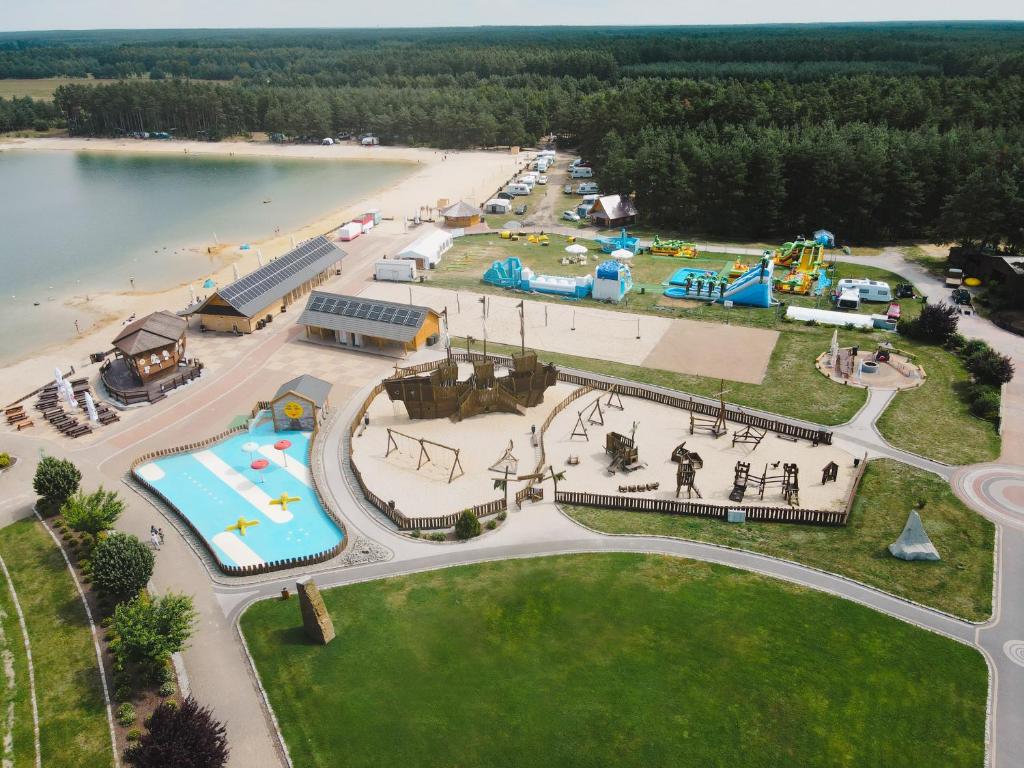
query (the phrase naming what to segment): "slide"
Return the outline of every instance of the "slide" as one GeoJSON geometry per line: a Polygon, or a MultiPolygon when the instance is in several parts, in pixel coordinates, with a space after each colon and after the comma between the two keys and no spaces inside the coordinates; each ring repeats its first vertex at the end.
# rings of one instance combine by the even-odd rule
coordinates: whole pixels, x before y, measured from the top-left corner
{"type": "Polygon", "coordinates": [[[774,266],[771,259],[765,258],[728,286],[721,299],[732,301],[734,304],[767,308],[772,305],[772,275],[774,266]]]}

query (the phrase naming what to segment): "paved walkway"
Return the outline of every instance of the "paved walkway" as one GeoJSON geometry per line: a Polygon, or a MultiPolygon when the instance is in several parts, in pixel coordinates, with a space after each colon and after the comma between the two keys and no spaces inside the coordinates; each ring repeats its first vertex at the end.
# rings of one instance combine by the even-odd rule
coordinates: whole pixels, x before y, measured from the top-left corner
{"type": "MultiPolygon", "coordinates": [[[[331,586],[484,560],[578,552],[620,551],[649,552],[706,560],[769,575],[856,601],[915,624],[979,647],[989,660],[993,673],[992,749],[994,766],[1020,765],[1024,745],[1024,604],[1015,593],[1024,582],[1024,438],[1024,413],[1015,382],[1004,415],[1004,455],[1001,464],[956,469],[890,447],[873,426],[892,396],[874,390],[863,408],[848,424],[835,428],[836,440],[854,451],[894,458],[948,478],[967,503],[995,521],[999,529],[995,613],[991,621],[977,626],[843,578],[800,565],[752,553],[681,540],[641,536],[607,536],[582,528],[551,504],[530,505],[511,513],[506,525],[462,545],[436,544],[401,536],[358,493],[346,468],[347,424],[365,393],[356,391],[327,426],[316,457],[327,480],[324,491],[345,514],[351,538],[364,537],[380,543],[390,554],[390,559],[368,565],[330,568],[317,574],[320,585],[331,586]]],[[[269,766],[283,763],[270,717],[263,705],[237,632],[236,620],[252,601],[278,594],[282,585],[292,585],[297,573],[248,584],[214,583],[182,537],[169,535],[152,583],[157,591],[177,590],[193,594],[202,619],[199,630],[184,658],[195,695],[228,723],[232,746],[231,766],[269,766]]],[[[121,479],[129,461],[146,443],[174,444],[176,436],[206,434],[245,404],[246,411],[260,385],[260,369],[294,332],[291,317],[229,367],[202,381],[196,388],[153,407],[152,414],[110,432],[87,447],[22,434],[6,436],[13,452],[24,461],[0,479],[0,524],[27,513],[31,504],[30,479],[41,448],[52,454],[70,456],[82,469],[87,487],[104,482],[109,487],[121,479]]],[[[127,493],[128,508],[119,527],[142,536],[151,524],[171,528],[153,505],[135,493],[127,493]]],[[[1009,336],[979,319],[965,318],[962,328],[1012,355],[1024,372],[1024,340],[1009,336]]],[[[926,273],[890,253],[879,257],[850,258],[902,273],[927,292],[934,287],[926,273]]]]}

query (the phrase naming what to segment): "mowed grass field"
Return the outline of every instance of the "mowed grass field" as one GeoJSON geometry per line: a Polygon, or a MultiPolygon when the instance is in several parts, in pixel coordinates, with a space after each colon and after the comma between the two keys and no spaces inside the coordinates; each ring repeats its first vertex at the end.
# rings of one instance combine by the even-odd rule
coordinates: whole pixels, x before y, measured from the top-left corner
{"type": "Polygon", "coordinates": [[[0,98],[27,97],[43,100],[51,100],[55,89],[60,85],[76,83],[87,84],[96,84],[104,81],[97,81],[90,78],[76,78],[63,77],[59,78],[19,79],[0,79],[0,98]]]}
{"type": "Polygon", "coordinates": [[[583,507],[565,507],[565,511],[586,526],[609,533],[652,534],[720,544],[788,559],[845,576],[891,593],[970,620],[986,620],[992,613],[994,525],[961,502],[940,477],[892,460],[872,460],[863,477],[848,526],[841,528],[755,523],[736,525],[698,518],[583,507]],[[918,506],[926,529],[942,558],[939,562],[906,562],[893,557],[886,547],[900,536],[910,510],[918,506]]]}
{"type": "MultiPolygon", "coordinates": [[[[702,252],[697,260],[640,253],[629,262],[635,287],[620,304],[615,305],[587,299],[579,300],[579,304],[623,311],[772,328],[779,326],[779,310],[737,306],[727,309],[722,304],[693,300],[666,299],[663,295],[665,284],[678,268],[705,270],[715,274],[738,261],[749,267],[756,265],[757,257],[702,252]]],[[[561,264],[569,240],[563,235],[549,235],[549,246],[529,243],[524,235],[517,241],[501,239],[498,232],[458,238],[437,269],[430,273],[430,286],[483,293],[508,294],[507,290],[483,283],[482,276],[493,262],[515,256],[538,274],[583,276],[593,274],[597,264],[608,258],[595,241],[580,236],[576,242],[591,249],[587,264],[561,264]]],[[[901,279],[893,273],[872,266],[837,262],[834,278],[866,278],[885,281],[894,286],[901,279]]],[[[830,309],[830,303],[824,298],[776,293],[776,298],[789,304],[830,309]]],[[[919,312],[920,304],[913,300],[900,300],[904,317],[914,317],[919,312]]],[[[884,312],[887,305],[865,304],[857,311],[863,314],[884,312]]],[[[564,303],[566,299],[542,294],[531,294],[531,300],[564,303]]],[[[516,217],[497,217],[507,221],[516,217]]],[[[776,269],[784,275],[785,267],[776,269]]]]}
{"type": "Polygon", "coordinates": [[[606,554],[503,561],[365,583],[323,592],[339,637],[326,647],[310,644],[303,635],[297,602],[276,600],[257,603],[242,616],[241,625],[296,766],[478,766],[814,766],[917,765],[974,766],[982,764],[988,670],[981,656],[970,648],[847,601],[741,571],[689,560],[628,554],[606,554]]]}
{"type": "MultiPolygon", "coordinates": [[[[24,613],[32,650],[40,724],[42,764],[58,768],[106,768],[112,764],[111,744],[97,661],[84,608],[59,549],[37,521],[31,519],[17,522],[0,530],[0,553],[8,567],[24,613]]],[[[8,585],[0,572],[0,606],[5,614],[2,621],[7,649],[13,654],[16,686],[13,696],[15,707],[14,753],[16,766],[33,764],[32,720],[27,698],[29,687],[26,659],[20,629],[10,601],[8,585]]]]}

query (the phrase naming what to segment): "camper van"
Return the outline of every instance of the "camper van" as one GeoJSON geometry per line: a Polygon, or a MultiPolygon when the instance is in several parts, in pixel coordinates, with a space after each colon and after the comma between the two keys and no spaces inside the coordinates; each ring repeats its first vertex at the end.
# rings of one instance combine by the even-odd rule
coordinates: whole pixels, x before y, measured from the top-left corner
{"type": "Polygon", "coordinates": [[[532,173],[528,173],[520,177],[518,181],[521,183],[525,184],[529,187],[531,192],[537,181],[537,175],[532,173]]]}
{"type": "Polygon", "coordinates": [[[570,169],[570,178],[593,178],[593,169],[589,167],[579,166],[578,165],[570,169]]]}
{"type": "Polygon", "coordinates": [[[581,182],[576,189],[576,193],[581,195],[588,196],[594,195],[595,201],[599,188],[596,182],[581,182]]]}
{"type": "Polygon", "coordinates": [[[858,290],[854,288],[849,288],[842,291],[837,294],[836,309],[857,310],[860,306],[860,296],[858,290]]]}
{"type": "Polygon", "coordinates": [[[525,196],[530,194],[531,190],[525,183],[518,182],[516,183],[512,183],[506,186],[505,192],[514,196],[525,196]]]}
{"type": "Polygon", "coordinates": [[[838,281],[837,291],[840,296],[849,290],[856,290],[861,301],[876,302],[891,302],[893,298],[892,291],[887,283],[873,280],[845,278],[838,281]]]}

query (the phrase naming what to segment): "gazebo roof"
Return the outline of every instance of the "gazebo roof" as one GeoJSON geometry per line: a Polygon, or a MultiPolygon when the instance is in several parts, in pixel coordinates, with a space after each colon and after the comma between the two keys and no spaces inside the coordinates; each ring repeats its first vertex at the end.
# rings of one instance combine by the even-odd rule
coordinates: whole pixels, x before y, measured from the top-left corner
{"type": "Polygon", "coordinates": [[[464,201],[461,200],[442,211],[442,215],[447,218],[463,218],[476,215],[480,215],[480,209],[464,201]]]}
{"type": "Polygon", "coordinates": [[[131,356],[141,354],[173,344],[184,335],[187,324],[186,320],[166,310],[153,313],[126,326],[113,341],[113,346],[124,354],[131,356]]]}

